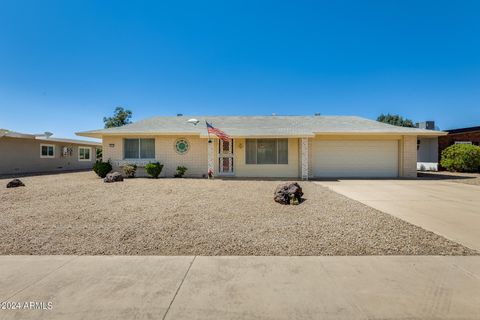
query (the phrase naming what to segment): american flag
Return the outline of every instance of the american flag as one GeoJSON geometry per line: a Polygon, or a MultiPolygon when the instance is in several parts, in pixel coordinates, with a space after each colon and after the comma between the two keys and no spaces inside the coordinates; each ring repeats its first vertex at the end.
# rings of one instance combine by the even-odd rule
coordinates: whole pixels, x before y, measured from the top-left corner
{"type": "Polygon", "coordinates": [[[217,136],[220,139],[224,141],[228,141],[231,140],[231,137],[229,136],[224,132],[218,129],[213,127],[212,125],[207,122],[206,121],[207,130],[209,134],[213,134],[217,136]]]}

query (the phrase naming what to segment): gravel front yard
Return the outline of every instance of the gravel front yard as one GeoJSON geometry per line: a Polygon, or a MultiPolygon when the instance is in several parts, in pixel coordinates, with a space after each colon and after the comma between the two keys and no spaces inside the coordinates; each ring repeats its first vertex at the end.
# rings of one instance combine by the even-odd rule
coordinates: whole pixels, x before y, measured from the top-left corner
{"type": "Polygon", "coordinates": [[[277,181],[166,179],[133,179],[118,183],[105,184],[91,172],[83,172],[22,178],[27,187],[6,190],[7,179],[0,180],[0,254],[67,254],[90,255],[108,254],[121,255],[470,255],[476,252],[435,234],[383,213],[310,182],[301,183],[307,200],[299,206],[283,206],[273,202],[272,197],[277,181]]]}

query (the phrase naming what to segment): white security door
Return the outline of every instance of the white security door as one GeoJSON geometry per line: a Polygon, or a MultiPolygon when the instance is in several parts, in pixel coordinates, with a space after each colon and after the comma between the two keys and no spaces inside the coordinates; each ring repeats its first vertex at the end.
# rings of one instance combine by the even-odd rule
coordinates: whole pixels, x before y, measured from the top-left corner
{"type": "Polygon", "coordinates": [[[398,170],[399,166],[398,159],[398,140],[350,140],[346,141],[342,140],[313,140],[313,172],[315,177],[327,177],[377,178],[393,178],[398,177],[398,170]]]}
{"type": "Polygon", "coordinates": [[[233,143],[233,139],[231,139],[227,141],[219,140],[219,154],[218,156],[219,160],[219,174],[232,175],[234,174],[234,164],[233,143]]]}

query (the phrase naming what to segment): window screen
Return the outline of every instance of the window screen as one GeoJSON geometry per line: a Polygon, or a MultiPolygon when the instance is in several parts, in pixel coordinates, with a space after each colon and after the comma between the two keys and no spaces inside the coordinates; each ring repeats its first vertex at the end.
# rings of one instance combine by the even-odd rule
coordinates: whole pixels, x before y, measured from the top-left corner
{"type": "Polygon", "coordinates": [[[288,164],[288,139],[246,139],[246,164],[288,164]]]}
{"type": "Polygon", "coordinates": [[[155,139],[124,139],[124,159],[155,159],[155,139]]]}
{"type": "Polygon", "coordinates": [[[153,139],[140,139],[140,158],[145,159],[154,159],[155,157],[155,140],[153,139]]]}
{"type": "Polygon", "coordinates": [[[125,139],[124,144],[124,158],[127,159],[135,159],[139,158],[139,139],[125,139]]]}

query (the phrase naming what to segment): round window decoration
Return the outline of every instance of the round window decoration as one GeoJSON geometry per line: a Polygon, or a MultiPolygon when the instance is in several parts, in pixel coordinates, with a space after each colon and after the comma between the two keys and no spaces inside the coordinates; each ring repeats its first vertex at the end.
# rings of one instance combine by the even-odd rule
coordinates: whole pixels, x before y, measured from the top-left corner
{"type": "Polygon", "coordinates": [[[183,139],[180,139],[176,140],[175,145],[176,152],[180,154],[185,154],[189,149],[189,144],[187,140],[182,138],[183,139]]]}

